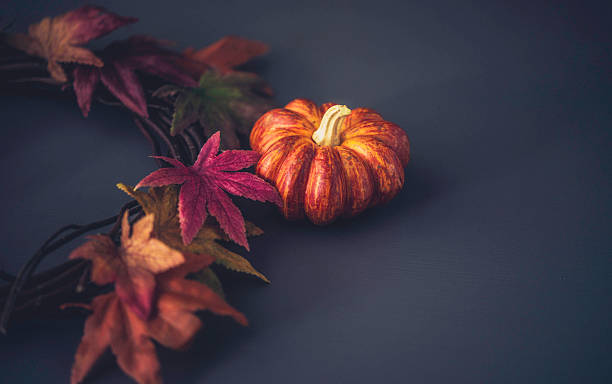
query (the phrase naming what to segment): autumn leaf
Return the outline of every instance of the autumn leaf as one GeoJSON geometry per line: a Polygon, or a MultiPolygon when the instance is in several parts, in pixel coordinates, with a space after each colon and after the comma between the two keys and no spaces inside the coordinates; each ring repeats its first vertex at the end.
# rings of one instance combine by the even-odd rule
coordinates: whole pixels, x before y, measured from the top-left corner
{"type": "Polygon", "coordinates": [[[155,219],[153,214],[147,215],[135,223],[130,234],[130,228],[127,211],[122,218],[121,246],[117,247],[111,238],[106,235],[95,235],[89,237],[89,241],[73,251],[70,256],[71,259],[79,258],[92,260],[91,280],[100,285],[115,283],[116,292],[123,302],[139,316],[144,319],[148,318],[151,312],[151,308],[155,286],[154,274],[164,272],[185,262],[185,258],[182,253],[169,247],[161,241],[151,236],[155,219]]]}
{"type": "Polygon", "coordinates": [[[211,289],[218,295],[224,299],[225,299],[225,295],[223,289],[220,279],[218,277],[212,269],[208,267],[201,270],[191,275],[192,279],[207,285],[211,289]]]}
{"type": "Polygon", "coordinates": [[[189,88],[172,85],[167,85],[160,88],[155,92],[154,96],[171,100],[174,104],[174,111],[171,128],[171,135],[177,135],[193,124],[198,123],[202,127],[205,137],[209,137],[216,131],[222,132],[222,148],[240,148],[240,143],[237,132],[247,137],[255,121],[264,113],[273,107],[269,97],[270,93],[265,82],[255,75],[241,72],[235,72],[223,74],[210,69],[201,76],[197,87],[189,88]]]}
{"type": "Polygon", "coordinates": [[[60,63],[78,63],[101,68],[105,64],[91,50],[78,46],[105,35],[120,27],[137,21],[137,18],[123,17],[108,11],[101,7],[87,5],[61,15],[52,18],[46,17],[38,23],[30,25],[28,29],[28,34],[19,34],[5,35],[4,40],[9,44],[31,55],[45,58],[48,62],[48,69],[53,78],[61,82],[67,82],[67,77],[60,63]]]}
{"type": "Polygon", "coordinates": [[[204,144],[193,166],[187,166],[175,159],[161,156],[155,156],[174,166],[169,168],[162,168],[153,172],[140,181],[134,188],[145,186],[154,187],[175,184],[182,184],[179,196],[178,208],[180,225],[183,243],[187,245],[191,243],[204,223],[208,213],[216,218],[220,226],[232,241],[249,249],[246,237],[244,220],[240,211],[225,192],[263,202],[269,201],[280,205],[280,196],[274,187],[255,175],[245,172],[233,172],[253,165],[259,159],[259,154],[253,151],[241,150],[227,150],[218,155],[220,140],[220,135],[218,131],[204,144]]]}
{"type": "Polygon", "coordinates": [[[76,66],[73,73],[74,80],[73,85],[78,104],[84,116],[87,116],[90,110],[93,94],[100,81],[110,92],[129,109],[141,116],[148,117],[147,104],[143,88],[136,72],[144,72],[182,86],[194,86],[198,83],[189,75],[183,72],[176,62],[181,59],[180,55],[165,48],[164,43],[148,36],[134,36],[128,39],[112,43],[99,53],[105,64],[102,68],[83,65],[76,66]]]}
{"type": "Polygon", "coordinates": [[[238,66],[247,62],[257,56],[264,54],[268,51],[268,46],[262,42],[251,40],[236,36],[226,36],[216,42],[197,51],[192,48],[188,48],[183,52],[183,56],[188,60],[182,62],[186,70],[187,70],[199,77],[205,70],[211,67],[221,72],[227,72],[238,66]]]}
{"type": "Polygon", "coordinates": [[[177,349],[185,347],[193,338],[202,325],[201,321],[193,312],[201,310],[209,310],[217,315],[230,316],[241,325],[248,325],[247,320],[243,315],[228,304],[216,293],[206,285],[193,280],[184,279],[186,275],[207,268],[214,260],[212,256],[201,256],[196,259],[190,259],[178,266],[156,276],[157,293],[156,308],[154,315],[146,319],[140,317],[114,292],[98,296],[91,303],[92,314],[86,320],[83,337],[76,353],[71,375],[71,384],[81,383],[93,365],[104,352],[110,347],[116,357],[119,367],[140,384],[161,384],[160,366],[152,339],[168,348],[177,349]]]}
{"type": "MultiPolygon", "coordinates": [[[[117,184],[117,187],[138,201],[146,214],[154,214],[155,220],[153,236],[174,248],[184,253],[212,255],[217,263],[231,270],[254,275],[266,282],[270,282],[266,277],[255,269],[248,260],[222,246],[218,241],[223,240],[229,240],[217,223],[207,220],[189,245],[183,244],[180,228],[178,210],[178,187],[174,186],[157,187],[149,188],[148,191],[136,190],[124,184],[117,184]]],[[[258,236],[264,232],[253,224],[246,220],[245,224],[247,236],[258,236]]]]}

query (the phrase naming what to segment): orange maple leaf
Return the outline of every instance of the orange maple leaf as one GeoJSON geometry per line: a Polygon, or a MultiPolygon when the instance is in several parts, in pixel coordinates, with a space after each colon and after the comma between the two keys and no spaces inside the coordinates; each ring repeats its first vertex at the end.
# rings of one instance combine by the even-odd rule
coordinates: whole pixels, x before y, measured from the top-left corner
{"type": "Polygon", "coordinates": [[[79,46],[91,40],[105,35],[122,26],[135,22],[137,18],[123,17],[96,6],[85,6],[52,18],[46,17],[39,22],[29,26],[27,34],[16,34],[4,36],[7,43],[31,55],[42,57],[48,61],[48,69],[53,78],[61,82],[67,81],[67,76],[59,63],[80,63],[100,67],[104,64],[94,53],[87,49],[79,46]]]}
{"type": "Polygon", "coordinates": [[[71,375],[71,383],[76,384],[82,381],[100,355],[109,347],[115,355],[120,368],[140,384],[158,384],[162,382],[159,364],[151,338],[168,348],[180,349],[189,343],[202,325],[201,320],[192,312],[200,310],[209,310],[218,315],[229,315],[242,325],[247,325],[247,320],[243,315],[228,304],[207,285],[183,278],[186,274],[200,270],[211,264],[214,260],[212,256],[193,255],[186,262],[178,267],[156,276],[158,295],[155,315],[146,320],[139,317],[127,306],[116,293],[100,295],[93,300],[91,305],[93,312],[86,321],[83,337],[77,351],[71,375]]]}
{"type": "Polygon", "coordinates": [[[233,68],[245,63],[257,56],[264,54],[269,50],[268,46],[264,43],[236,36],[227,36],[197,51],[193,48],[188,48],[182,53],[185,60],[178,63],[197,78],[198,76],[211,67],[222,73],[231,72],[233,68]]]}
{"type": "Polygon", "coordinates": [[[106,235],[94,235],[89,237],[89,241],[73,251],[70,255],[71,259],[80,258],[92,260],[92,267],[91,278],[94,283],[101,285],[115,283],[116,292],[125,304],[129,306],[137,315],[144,319],[148,318],[150,314],[155,287],[155,281],[154,274],[166,271],[183,263],[185,259],[182,253],[169,247],[158,239],[151,237],[155,219],[153,214],[147,215],[134,224],[131,236],[127,211],[122,218],[121,246],[117,247],[111,238],[106,235]]]}
{"type": "Polygon", "coordinates": [[[117,247],[110,237],[105,235],[90,236],[89,241],[73,251],[69,258],[84,258],[92,261],[91,279],[98,285],[115,282],[115,291],[94,298],[90,306],[92,313],[86,321],[84,333],[76,354],[71,376],[71,384],[80,383],[103,352],[110,347],[116,357],[120,368],[140,384],[161,384],[160,366],[152,339],[169,348],[178,349],[189,343],[203,323],[192,312],[206,309],[216,314],[232,316],[239,324],[247,325],[246,318],[206,285],[192,280],[184,279],[187,274],[202,270],[215,261],[213,256],[178,252],[151,236],[155,217],[150,213],[134,224],[131,235],[127,212],[122,221],[121,247],[117,247]],[[152,300],[155,289],[156,299],[152,300]]]}

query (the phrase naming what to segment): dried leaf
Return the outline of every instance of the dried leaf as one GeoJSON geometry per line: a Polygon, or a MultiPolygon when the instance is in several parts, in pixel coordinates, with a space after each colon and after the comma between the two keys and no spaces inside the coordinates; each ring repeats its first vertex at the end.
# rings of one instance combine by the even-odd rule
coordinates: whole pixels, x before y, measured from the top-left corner
{"type": "Polygon", "coordinates": [[[179,196],[179,218],[182,238],[185,245],[190,244],[204,223],[208,213],[215,217],[220,226],[232,241],[249,249],[246,237],[244,220],[240,211],[229,198],[225,192],[263,202],[267,201],[280,204],[280,198],[275,188],[260,178],[250,173],[244,172],[227,172],[236,171],[251,166],[258,160],[259,154],[253,151],[239,150],[227,150],[218,155],[221,134],[217,132],[204,144],[194,165],[188,167],[174,159],[166,157],[157,157],[171,164],[174,168],[163,168],[153,172],[138,183],[135,188],[146,186],[154,187],[175,184],[182,184],[179,196]]]}
{"type": "Polygon", "coordinates": [[[171,128],[171,134],[176,135],[195,123],[199,123],[203,130],[205,136],[209,137],[217,131],[222,131],[222,148],[240,148],[237,132],[247,137],[255,121],[264,113],[273,107],[269,97],[268,88],[264,81],[255,75],[242,72],[233,72],[225,74],[210,70],[201,75],[197,88],[189,88],[167,85],[157,90],[153,95],[161,98],[172,99],[174,103],[174,113],[171,128]]]}
{"type": "Polygon", "coordinates": [[[135,22],[136,18],[119,16],[100,7],[88,5],[52,18],[44,18],[40,22],[29,26],[27,35],[23,34],[8,35],[4,38],[9,44],[31,55],[42,57],[48,61],[48,69],[53,78],[61,82],[66,82],[68,77],[59,63],[78,63],[102,68],[104,62],[89,50],[79,46],[91,40],[105,35],[122,26],[135,22]]]}
{"type": "Polygon", "coordinates": [[[197,51],[192,48],[186,49],[183,54],[186,59],[185,64],[189,66],[185,68],[199,75],[210,66],[222,72],[230,71],[233,68],[247,62],[255,57],[266,53],[269,49],[267,45],[261,42],[247,39],[236,36],[226,36],[216,42],[197,51]]]}
{"type": "MultiPolygon", "coordinates": [[[[216,262],[231,270],[255,275],[266,282],[270,281],[253,267],[248,260],[237,254],[230,251],[217,242],[221,240],[229,240],[217,223],[207,220],[189,245],[185,245],[182,240],[177,207],[178,203],[178,187],[174,186],[157,187],[149,188],[148,191],[136,190],[129,186],[120,183],[116,186],[138,201],[146,214],[154,214],[155,220],[153,236],[161,240],[172,247],[185,253],[210,255],[214,257],[216,262]]],[[[263,234],[262,230],[250,222],[245,221],[246,236],[257,236],[263,234]]]]}
{"type": "Polygon", "coordinates": [[[196,86],[196,82],[191,76],[183,72],[176,62],[181,59],[178,54],[165,48],[163,42],[147,36],[134,36],[129,39],[112,43],[99,53],[105,64],[102,68],[80,65],[76,66],[73,73],[74,81],[73,85],[79,106],[84,116],[88,116],[95,87],[101,81],[108,90],[129,109],[141,116],[148,117],[146,98],[141,84],[136,72],[140,71],[153,75],[182,86],[196,86]]]}
{"type": "Polygon", "coordinates": [[[200,271],[195,273],[191,278],[195,280],[206,285],[213,290],[216,294],[225,299],[225,296],[221,282],[218,277],[215,273],[211,268],[205,268],[200,271]]]}
{"type": "Polygon", "coordinates": [[[127,212],[123,215],[122,226],[121,246],[117,247],[108,235],[96,235],[89,237],[89,241],[76,249],[70,255],[71,259],[80,258],[92,260],[92,281],[101,285],[114,282],[118,296],[139,316],[145,320],[150,314],[155,287],[154,274],[164,272],[185,262],[185,258],[182,253],[169,247],[161,241],[151,236],[153,230],[154,214],[147,215],[135,223],[131,235],[127,212]]]}
{"type": "Polygon", "coordinates": [[[152,339],[167,347],[175,349],[182,348],[191,341],[203,323],[192,313],[196,310],[209,310],[215,314],[230,316],[241,325],[247,325],[247,320],[242,314],[229,305],[209,287],[204,284],[183,278],[187,274],[206,267],[213,261],[212,257],[200,257],[197,263],[187,262],[156,277],[158,294],[155,315],[148,319],[143,319],[135,314],[115,292],[96,297],[91,305],[93,311],[85,323],[84,334],[76,354],[71,376],[71,384],[81,383],[94,363],[107,348],[111,348],[121,369],[141,384],[158,384],[162,382],[159,364],[152,339]]]}
{"type": "Polygon", "coordinates": [[[159,239],[152,237],[153,228],[155,219],[154,214],[148,214],[134,224],[131,237],[129,231],[129,225],[126,212],[123,218],[121,240],[122,246],[120,250],[122,258],[128,267],[138,268],[142,268],[156,274],[167,270],[183,263],[184,258],[181,252],[171,248],[159,239]]]}

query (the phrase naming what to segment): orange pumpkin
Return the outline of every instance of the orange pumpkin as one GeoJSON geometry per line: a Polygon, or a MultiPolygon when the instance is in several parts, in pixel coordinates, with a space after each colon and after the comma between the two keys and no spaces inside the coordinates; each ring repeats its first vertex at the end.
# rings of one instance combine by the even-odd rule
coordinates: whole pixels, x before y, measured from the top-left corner
{"type": "Polygon", "coordinates": [[[328,103],[318,106],[307,99],[295,99],[282,108],[269,111],[259,118],[250,135],[251,148],[262,155],[256,167],[257,174],[275,185],[283,199],[282,212],[287,219],[298,219],[307,216],[314,224],[328,224],[340,216],[351,217],[376,204],[387,202],[399,192],[404,183],[404,167],[409,161],[409,140],[405,132],[398,126],[385,120],[374,110],[366,108],[357,108],[351,111],[347,106],[328,103]]]}

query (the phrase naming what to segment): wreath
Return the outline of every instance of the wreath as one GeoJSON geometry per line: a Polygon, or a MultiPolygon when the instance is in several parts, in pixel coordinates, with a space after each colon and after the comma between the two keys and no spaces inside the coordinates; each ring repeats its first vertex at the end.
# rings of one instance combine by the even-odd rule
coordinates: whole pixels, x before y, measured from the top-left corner
{"type": "Polygon", "coordinates": [[[408,140],[403,131],[368,108],[349,109],[331,104],[320,106],[300,98],[279,109],[273,109],[271,88],[257,75],[236,68],[269,50],[265,44],[232,35],[200,49],[173,50],[171,44],[145,35],[112,42],[101,50],[92,51],[83,45],[137,20],[94,6],[85,6],[31,25],[26,33],[6,33],[7,27],[0,36],[0,80],[8,87],[60,91],[73,97],[85,118],[97,102],[125,109],[151,147],[151,156],[160,168],[136,182],[119,183],[116,187],[131,198],[114,216],[83,225],[68,224],[52,234],[14,276],[1,270],[0,277],[6,283],[0,287],[0,331],[6,334],[11,316],[39,311],[43,305],[89,312],[72,368],[71,383],[81,383],[101,354],[110,347],[121,369],[139,383],[161,383],[160,366],[153,341],[172,349],[187,347],[203,324],[195,312],[207,310],[247,326],[247,317],[227,303],[214,265],[254,276],[266,283],[270,281],[244,257],[226,247],[230,242],[249,250],[248,238],[264,232],[246,219],[227,194],[278,205],[287,218],[309,217],[316,224],[326,224],[344,213],[353,216],[371,205],[390,200],[403,185],[403,168],[409,160],[408,140]],[[67,262],[38,273],[37,268],[46,256],[88,233],[85,242],[71,251],[67,262]],[[270,169],[282,159],[286,170],[270,169]],[[106,233],[88,234],[109,226],[106,233]],[[248,150],[249,140],[256,151],[248,150]],[[303,167],[307,158],[311,165],[303,167]]]}

